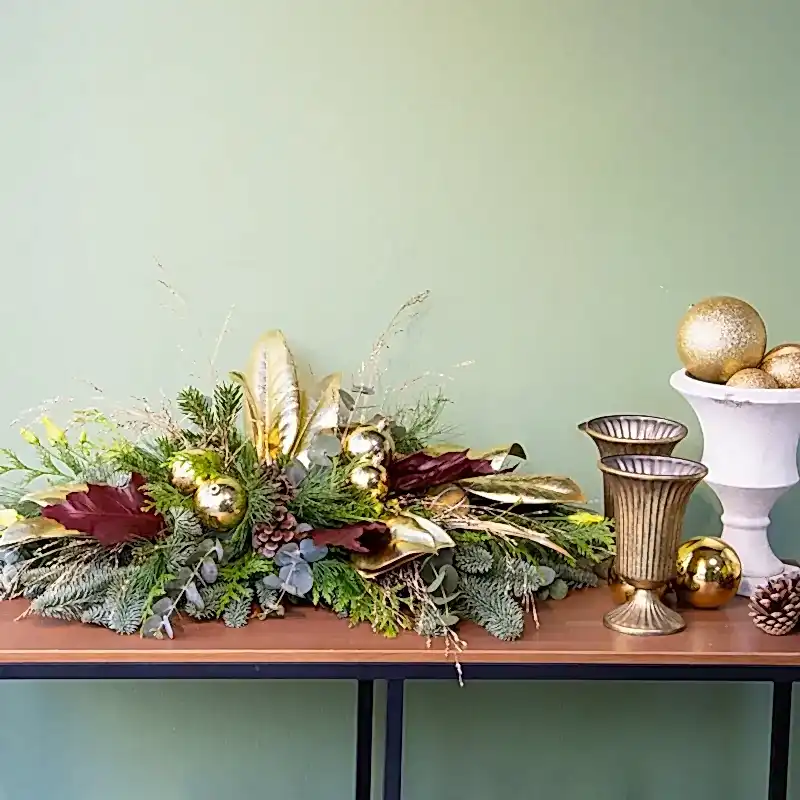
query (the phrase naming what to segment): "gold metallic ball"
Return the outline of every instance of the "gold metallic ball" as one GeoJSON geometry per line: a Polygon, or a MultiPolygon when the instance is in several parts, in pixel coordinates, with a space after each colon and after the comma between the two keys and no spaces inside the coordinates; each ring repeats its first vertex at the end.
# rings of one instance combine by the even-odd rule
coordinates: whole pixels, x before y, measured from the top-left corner
{"type": "Polygon", "coordinates": [[[740,585],[742,573],[741,563],[735,551],[721,539],[714,537],[696,537],[682,543],[678,552],[677,565],[676,590],[681,603],[700,609],[712,609],[721,607],[735,596],[740,585]]]}
{"type": "Polygon", "coordinates": [[[175,456],[172,461],[170,467],[170,484],[184,494],[191,494],[195,491],[198,481],[190,456],[203,456],[208,452],[199,448],[183,451],[175,456]]]}
{"type": "Polygon", "coordinates": [[[363,462],[367,462],[378,466],[386,462],[394,450],[394,442],[388,430],[382,430],[372,425],[358,426],[345,437],[343,444],[344,451],[353,457],[363,462]]]}
{"type": "MultiPolygon", "coordinates": [[[[609,569],[607,581],[614,601],[617,605],[621,605],[629,601],[635,592],[635,588],[621,577],[616,571],[613,565],[609,569]]],[[[665,585],[657,590],[658,597],[663,598],[669,585],[665,585]]]]}
{"type": "Polygon", "coordinates": [[[194,495],[194,508],[201,521],[206,527],[220,531],[228,530],[236,526],[244,517],[247,505],[246,493],[240,483],[233,478],[225,477],[218,477],[212,480],[200,482],[194,495]]]}
{"type": "Polygon", "coordinates": [[[774,347],[767,351],[762,360],[760,367],[764,370],[764,365],[777,356],[783,355],[790,352],[800,352],[800,344],[796,343],[784,343],[774,347]]]}
{"type": "Polygon", "coordinates": [[[740,370],[750,367],[757,367],[763,358],[766,346],[766,330],[764,322],[756,310],[746,302],[732,297],[711,297],[701,301],[690,308],[679,323],[677,338],[678,354],[688,373],[696,379],[719,383],[724,383],[740,370]]]}
{"type": "Polygon", "coordinates": [[[387,471],[383,466],[363,465],[356,465],[351,471],[349,477],[351,483],[356,487],[368,493],[376,500],[382,500],[388,493],[388,476],[387,471]]]}
{"type": "Polygon", "coordinates": [[[747,368],[737,372],[727,381],[726,385],[745,388],[757,388],[770,389],[779,388],[777,381],[769,374],[758,368],[747,368]]]}
{"type": "Polygon", "coordinates": [[[782,353],[774,356],[764,362],[762,368],[768,374],[775,380],[780,388],[800,388],[800,351],[786,351],[782,353]]]}

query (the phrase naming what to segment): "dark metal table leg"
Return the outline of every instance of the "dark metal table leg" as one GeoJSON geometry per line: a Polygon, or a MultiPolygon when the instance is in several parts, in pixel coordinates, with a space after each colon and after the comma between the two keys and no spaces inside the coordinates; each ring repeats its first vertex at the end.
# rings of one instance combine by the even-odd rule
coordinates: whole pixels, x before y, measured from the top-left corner
{"type": "Polygon", "coordinates": [[[383,800],[401,800],[402,796],[403,740],[404,734],[404,681],[400,679],[391,679],[387,683],[385,746],[383,793],[383,800]]]}
{"type": "Polygon", "coordinates": [[[768,800],[787,800],[792,700],[792,682],[773,682],[771,734],[768,800]]]}
{"type": "Polygon", "coordinates": [[[373,708],[374,686],[372,680],[359,680],[357,688],[356,776],[355,781],[355,800],[370,800],[371,794],[372,768],[373,716],[373,708]]]}

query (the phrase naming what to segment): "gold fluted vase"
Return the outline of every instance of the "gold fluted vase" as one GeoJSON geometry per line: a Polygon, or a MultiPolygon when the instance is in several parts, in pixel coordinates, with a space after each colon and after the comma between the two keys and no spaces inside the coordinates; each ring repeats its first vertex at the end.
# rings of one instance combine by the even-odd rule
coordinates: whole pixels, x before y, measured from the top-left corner
{"type": "MultiPolygon", "coordinates": [[[[578,428],[591,437],[596,446],[601,459],[613,455],[641,454],[670,456],[676,445],[686,437],[688,430],[683,424],[665,418],[642,415],[610,415],[595,418],[581,423],[578,428]]],[[[604,502],[604,515],[608,518],[616,519],[614,498],[604,473],[603,480],[604,502]]]]}
{"type": "Polygon", "coordinates": [[[707,475],[707,468],[698,462],[670,456],[633,454],[609,456],[601,459],[599,466],[614,493],[617,515],[617,552],[615,566],[621,577],[634,588],[634,594],[628,602],[608,612],[604,618],[605,625],[613,630],[630,635],[664,635],[678,632],[686,626],[682,617],[663,603],[658,594],[675,575],[677,555],[687,503],[695,487],[707,475]]]}

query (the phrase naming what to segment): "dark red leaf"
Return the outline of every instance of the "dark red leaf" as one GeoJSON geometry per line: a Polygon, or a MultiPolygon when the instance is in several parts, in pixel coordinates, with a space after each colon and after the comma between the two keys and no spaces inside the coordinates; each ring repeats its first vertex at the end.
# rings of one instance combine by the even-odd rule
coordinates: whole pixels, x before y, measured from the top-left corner
{"type": "Polygon", "coordinates": [[[381,522],[365,522],[351,525],[337,529],[316,529],[310,533],[314,544],[319,547],[323,545],[341,547],[356,552],[370,552],[370,540],[387,536],[389,532],[388,526],[381,522]]]}
{"type": "Polygon", "coordinates": [[[424,491],[437,486],[476,476],[491,474],[495,472],[489,459],[471,459],[467,457],[467,450],[460,452],[452,452],[434,456],[421,452],[410,455],[392,463],[390,467],[390,485],[393,491],[399,493],[424,491]]]}
{"type": "Polygon", "coordinates": [[[143,509],[147,499],[140,490],[146,481],[141,475],[134,473],[128,483],[123,487],[89,484],[87,492],[71,492],[62,503],[45,507],[41,512],[42,516],[58,521],[68,529],[83,532],[95,537],[102,545],[109,546],[141,538],[154,539],[166,526],[161,515],[143,509]]]}

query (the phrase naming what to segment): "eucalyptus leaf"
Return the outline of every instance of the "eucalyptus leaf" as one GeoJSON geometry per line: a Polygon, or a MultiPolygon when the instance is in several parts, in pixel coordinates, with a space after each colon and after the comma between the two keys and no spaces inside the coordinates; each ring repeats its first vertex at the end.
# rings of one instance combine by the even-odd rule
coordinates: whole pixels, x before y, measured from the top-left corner
{"type": "Polygon", "coordinates": [[[444,576],[442,587],[447,594],[455,592],[458,586],[459,580],[458,573],[455,568],[455,567],[450,564],[445,564],[441,570],[444,576]]]}
{"type": "Polygon", "coordinates": [[[183,584],[187,583],[191,579],[193,574],[192,570],[187,567],[182,566],[177,573],[176,580],[183,584]]]}
{"type": "Polygon", "coordinates": [[[200,569],[200,574],[204,582],[211,585],[216,582],[219,572],[217,564],[211,558],[203,559],[200,569]]]}
{"type": "Polygon", "coordinates": [[[307,476],[308,471],[305,465],[297,459],[293,459],[289,464],[284,471],[284,475],[291,485],[296,488],[300,486],[307,476]]]}
{"type": "Polygon", "coordinates": [[[263,578],[263,584],[267,587],[278,591],[282,590],[283,586],[283,582],[278,575],[268,575],[263,578]]]}
{"type": "Polygon", "coordinates": [[[448,595],[439,595],[434,597],[433,601],[436,605],[443,606],[453,602],[461,596],[461,592],[457,591],[453,593],[448,595]]]}
{"type": "Polygon", "coordinates": [[[460,618],[454,614],[449,613],[441,616],[441,623],[447,627],[452,627],[457,624],[460,620],[460,618]]]}
{"type": "Polygon", "coordinates": [[[218,560],[222,559],[224,554],[224,550],[222,545],[219,539],[216,539],[214,545],[215,552],[218,560]]]}
{"type": "Polygon", "coordinates": [[[351,394],[344,390],[340,390],[339,395],[341,403],[343,404],[348,411],[352,411],[355,406],[355,400],[351,394]]]}
{"type": "Polygon", "coordinates": [[[563,599],[567,596],[569,587],[567,583],[562,578],[556,578],[548,587],[550,599],[557,600],[563,599]]]}
{"type": "Polygon", "coordinates": [[[202,610],[205,607],[204,602],[199,592],[195,583],[191,582],[185,587],[185,596],[188,602],[195,606],[198,610],[202,610]]]}
{"type": "Polygon", "coordinates": [[[339,438],[329,433],[320,433],[315,436],[310,448],[310,452],[315,451],[322,453],[332,458],[338,456],[341,452],[342,446],[339,438]]]}
{"type": "Polygon", "coordinates": [[[160,633],[163,626],[164,618],[161,616],[156,614],[146,619],[142,625],[141,632],[142,636],[152,638],[157,637],[160,633]]]}
{"type": "Polygon", "coordinates": [[[173,601],[165,596],[154,603],[151,609],[154,615],[163,616],[172,612],[173,606],[173,601]]]}
{"type": "Polygon", "coordinates": [[[300,541],[299,546],[300,553],[305,561],[308,563],[312,563],[323,559],[328,553],[328,549],[326,545],[318,546],[315,545],[312,539],[308,538],[300,541]]]}
{"type": "Polygon", "coordinates": [[[300,523],[296,526],[296,530],[298,534],[302,534],[309,533],[314,530],[313,526],[307,523],[300,523]]]}
{"type": "Polygon", "coordinates": [[[280,567],[285,567],[296,563],[302,559],[297,542],[291,542],[282,546],[277,552],[274,558],[275,564],[280,567]]]}
{"type": "Polygon", "coordinates": [[[174,639],[174,634],[173,629],[170,621],[168,617],[164,617],[162,620],[162,625],[163,629],[166,633],[169,639],[174,639]]]}
{"type": "Polygon", "coordinates": [[[539,575],[541,586],[547,586],[553,583],[556,577],[556,574],[554,569],[548,566],[539,566],[537,570],[539,575]]]}
{"type": "Polygon", "coordinates": [[[426,586],[426,591],[431,594],[436,592],[440,587],[444,581],[446,576],[444,568],[436,573],[436,577],[434,579],[430,584],[426,586]]]}

